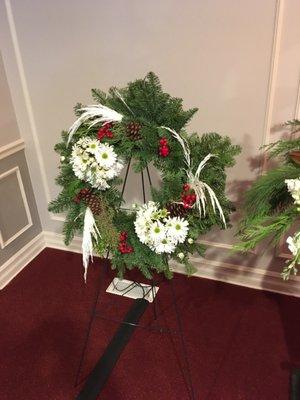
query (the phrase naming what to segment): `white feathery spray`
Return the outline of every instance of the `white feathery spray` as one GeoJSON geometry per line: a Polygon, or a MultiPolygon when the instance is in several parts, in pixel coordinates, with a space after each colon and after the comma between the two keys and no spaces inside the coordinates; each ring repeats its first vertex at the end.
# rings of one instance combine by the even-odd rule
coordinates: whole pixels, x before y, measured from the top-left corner
{"type": "Polygon", "coordinates": [[[113,122],[120,122],[123,117],[121,114],[110,108],[101,104],[95,105],[89,105],[85,107],[80,108],[79,111],[83,111],[79,118],[75,121],[68,131],[69,135],[67,145],[70,143],[74,134],[82,124],[88,122],[90,128],[95,125],[99,123],[105,124],[113,122]]]}
{"type": "Polygon", "coordinates": [[[84,270],[84,279],[86,283],[87,271],[90,257],[93,262],[93,244],[92,240],[93,238],[97,241],[100,236],[100,233],[96,225],[94,217],[91,209],[87,206],[84,218],[84,223],[82,243],[82,253],[84,270]]]}
{"type": "Polygon", "coordinates": [[[202,170],[206,165],[209,159],[215,155],[209,153],[199,164],[195,173],[194,174],[192,170],[191,161],[190,150],[188,142],[175,131],[173,129],[163,126],[162,127],[170,132],[173,136],[180,144],[183,150],[185,161],[187,168],[186,172],[188,178],[188,182],[194,191],[196,195],[196,206],[199,211],[200,217],[205,216],[206,212],[207,200],[207,191],[214,213],[216,213],[217,208],[225,228],[226,227],[226,223],[224,215],[222,208],[214,191],[209,185],[204,182],[200,180],[200,174],[202,170]]]}

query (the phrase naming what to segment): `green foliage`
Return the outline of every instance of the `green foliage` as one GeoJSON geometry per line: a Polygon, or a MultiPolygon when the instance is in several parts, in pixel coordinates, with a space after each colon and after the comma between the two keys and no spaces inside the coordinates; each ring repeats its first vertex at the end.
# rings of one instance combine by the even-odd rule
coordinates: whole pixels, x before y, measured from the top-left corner
{"type": "Polygon", "coordinates": [[[248,224],[240,231],[240,238],[242,239],[242,243],[236,245],[236,250],[242,251],[246,251],[250,250],[254,248],[262,241],[268,238],[270,239],[272,245],[277,245],[280,240],[285,233],[289,230],[294,223],[297,216],[298,212],[295,206],[291,206],[283,210],[282,212],[272,216],[266,215],[258,215],[250,221],[252,222],[248,224]]]}
{"type": "Polygon", "coordinates": [[[290,205],[293,201],[293,200],[287,189],[285,179],[294,179],[299,177],[299,167],[291,164],[286,164],[272,170],[263,175],[255,182],[247,193],[243,209],[245,216],[244,225],[248,225],[259,216],[265,217],[271,215],[286,206],[290,205]]]}
{"type": "MultiPolygon", "coordinates": [[[[92,97],[96,102],[107,106],[123,115],[122,121],[113,125],[112,129],[113,137],[102,140],[114,146],[118,155],[127,163],[131,160],[134,172],[142,172],[150,164],[160,171],[162,183],[160,188],[152,189],[153,200],[159,202],[162,209],[171,202],[180,202],[182,189],[187,180],[184,158],[181,146],[163,126],[171,128],[180,133],[189,143],[194,170],[203,158],[209,153],[215,154],[201,173],[201,179],[211,186],[218,198],[228,222],[232,206],[225,194],[226,174],[225,169],[234,165],[234,159],[241,149],[233,145],[228,137],[222,137],[216,133],[208,133],[200,136],[196,133],[189,135],[183,130],[197,110],[196,107],[185,111],[182,106],[182,100],[164,92],[157,76],[151,72],[143,79],[138,79],[130,83],[124,88],[112,88],[106,93],[97,89],[92,89],[92,97]],[[128,122],[140,123],[140,140],[133,140],[128,133],[128,122]],[[169,157],[160,157],[158,150],[160,138],[167,138],[170,151],[169,157]]],[[[120,179],[115,179],[109,182],[111,187],[104,191],[95,190],[86,182],[81,181],[75,176],[69,161],[74,143],[84,136],[96,138],[99,125],[90,127],[84,122],[73,136],[71,143],[67,145],[68,135],[66,131],[62,132],[62,141],[55,146],[55,150],[61,157],[60,172],[55,182],[62,187],[61,193],[49,205],[49,210],[56,213],[67,212],[64,228],[65,240],[68,245],[75,234],[82,232],[86,205],[84,201],[76,202],[76,197],[82,189],[88,189],[91,193],[96,194],[105,206],[102,214],[94,217],[101,234],[101,240],[94,244],[95,249],[101,256],[108,247],[112,255],[112,265],[121,276],[126,269],[137,268],[149,279],[152,271],[165,274],[169,278],[173,277],[168,265],[170,258],[182,263],[190,275],[193,271],[193,266],[188,260],[188,254],[193,253],[204,254],[204,247],[196,242],[200,235],[206,233],[214,224],[223,227],[220,217],[214,213],[209,203],[206,216],[200,219],[198,212],[191,208],[186,216],[189,223],[189,238],[195,241],[191,243],[186,242],[178,246],[175,253],[168,256],[154,253],[148,246],[141,243],[134,230],[135,214],[126,212],[120,208],[124,200],[119,189],[120,179]],[[131,253],[121,254],[118,248],[118,234],[123,231],[128,232],[128,243],[135,250],[131,253]],[[184,253],[184,259],[178,258],[177,253],[184,253]]],[[[82,112],[82,104],[76,104],[75,113],[78,118],[82,112]]]]}
{"type": "MultiPolygon", "coordinates": [[[[299,217],[299,211],[294,204],[294,201],[288,190],[285,179],[298,179],[300,175],[300,167],[290,156],[290,152],[300,149],[300,140],[292,135],[290,139],[283,139],[264,147],[270,159],[275,158],[280,162],[279,166],[268,171],[256,180],[246,194],[243,210],[243,217],[240,223],[238,235],[241,240],[234,248],[239,251],[248,251],[254,248],[262,241],[269,240],[270,245],[277,245],[283,237],[295,223],[299,217]]],[[[295,266],[294,261],[286,266],[283,271],[283,278],[288,279],[290,273],[295,273],[295,266]]],[[[294,134],[300,126],[300,121],[294,120],[286,123],[292,130],[294,134]]]]}

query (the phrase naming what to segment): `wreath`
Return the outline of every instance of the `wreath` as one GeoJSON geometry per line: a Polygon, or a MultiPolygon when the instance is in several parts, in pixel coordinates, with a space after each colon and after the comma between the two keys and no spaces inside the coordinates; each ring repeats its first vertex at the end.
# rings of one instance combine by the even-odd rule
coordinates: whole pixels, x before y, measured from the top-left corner
{"type": "Polygon", "coordinates": [[[192,253],[204,254],[204,247],[196,240],[203,234],[207,232],[215,225],[225,229],[233,207],[225,194],[226,168],[234,165],[234,158],[240,151],[239,146],[233,145],[228,137],[222,137],[216,133],[209,133],[199,136],[195,133],[188,135],[184,129],[198,109],[183,110],[181,98],[175,98],[164,92],[157,76],[150,71],[145,78],[132,81],[124,88],[111,87],[107,94],[97,89],[91,91],[96,104],[87,106],[78,103],[75,108],[76,120],[69,130],[62,132],[62,141],[54,147],[60,156],[60,172],[55,182],[62,187],[60,194],[49,205],[49,211],[56,213],[67,212],[63,228],[66,246],[70,243],[76,233],[82,233],[83,262],[85,269],[85,278],[89,259],[94,252],[103,257],[109,250],[112,266],[121,277],[127,269],[137,268],[150,280],[154,271],[165,274],[169,279],[173,276],[168,263],[172,259],[185,265],[188,275],[194,270],[188,256],[192,253]],[[151,186],[152,200],[143,204],[135,204],[124,210],[124,184],[130,167],[150,182],[149,165],[158,170],[161,180],[160,187],[151,186]],[[121,171],[125,177],[121,179],[121,171]]]}

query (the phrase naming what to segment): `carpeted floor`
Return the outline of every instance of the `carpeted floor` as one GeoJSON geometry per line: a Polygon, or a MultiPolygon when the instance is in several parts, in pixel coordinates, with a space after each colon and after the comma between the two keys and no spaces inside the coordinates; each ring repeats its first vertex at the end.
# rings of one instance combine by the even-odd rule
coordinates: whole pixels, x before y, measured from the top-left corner
{"type": "MultiPolygon", "coordinates": [[[[74,399],[81,387],[74,384],[90,310],[99,281],[102,289],[97,313],[104,318],[98,318],[94,325],[81,375],[83,379],[102,353],[118,325],[108,319],[121,319],[131,304],[131,300],[103,293],[113,275],[107,272],[107,263],[96,260],[89,272],[87,286],[83,282],[80,255],[50,249],[46,249],[5,288],[0,293],[0,400],[63,400],[74,399]]],[[[289,400],[289,377],[291,366],[300,366],[300,299],[268,293],[202,279],[188,278],[178,275],[173,282],[183,324],[196,400],[289,400]]],[[[138,328],[122,355],[99,399],[106,400],[190,400],[183,368],[183,354],[178,335],[161,334],[138,328]]],[[[171,285],[162,282],[158,296],[160,317],[158,323],[176,330],[176,315],[172,306],[171,285]]],[[[153,310],[150,306],[143,318],[143,326],[153,320],[153,310]]]]}

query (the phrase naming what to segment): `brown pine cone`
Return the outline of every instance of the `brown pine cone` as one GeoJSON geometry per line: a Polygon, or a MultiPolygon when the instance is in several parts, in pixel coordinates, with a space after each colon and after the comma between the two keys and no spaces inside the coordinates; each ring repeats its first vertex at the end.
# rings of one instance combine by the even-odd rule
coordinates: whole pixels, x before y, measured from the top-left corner
{"type": "Polygon", "coordinates": [[[93,214],[97,215],[101,213],[102,209],[101,201],[100,200],[98,196],[94,194],[91,194],[86,201],[86,203],[90,208],[93,214]]]}
{"type": "Polygon", "coordinates": [[[83,188],[76,197],[76,199],[84,201],[87,206],[91,209],[92,213],[96,215],[99,214],[102,210],[101,202],[100,198],[96,195],[92,193],[92,191],[86,188],[83,188]]]}
{"type": "Polygon", "coordinates": [[[141,129],[141,124],[137,122],[131,122],[127,124],[126,129],[126,133],[129,138],[134,141],[139,140],[142,138],[140,131],[141,129]]]}
{"type": "Polygon", "coordinates": [[[167,204],[166,207],[169,212],[171,217],[179,217],[183,218],[186,214],[188,210],[188,209],[183,206],[183,204],[176,203],[172,202],[171,202],[167,204]]]}

